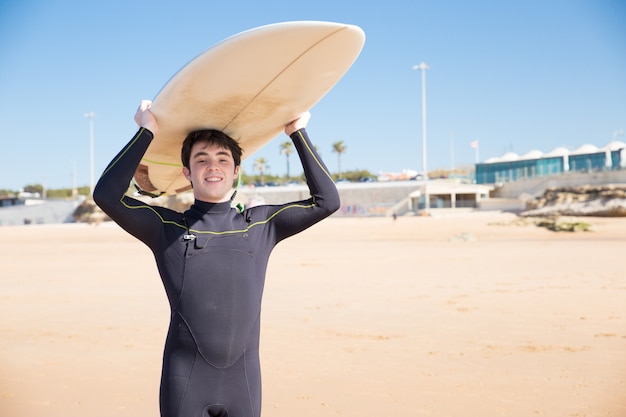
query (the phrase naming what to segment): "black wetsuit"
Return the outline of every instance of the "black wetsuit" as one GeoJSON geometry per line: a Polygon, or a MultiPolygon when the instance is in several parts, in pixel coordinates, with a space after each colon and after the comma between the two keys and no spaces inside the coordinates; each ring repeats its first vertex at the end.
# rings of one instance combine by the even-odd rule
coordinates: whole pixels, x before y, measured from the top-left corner
{"type": "Polygon", "coordinates": [[[339,208],[339,197],[331,177],[310,142],[304,129],[294,132],[291,137],[301,159],[311,195],[311,199],[279,205],[261,205],[241,211],[231,207],[230,203],[207,203],[196,200],[189,210],[181,213],[163,207],[151,206],[124,195],[133,175],[153,136],[151,132],[142,128],[108,166],[94,190],[94,200],[120,226],[146,244],[154,254],[171,309],[171,320],[164,351],[160,398],[161,416],[166,417],[195,417],[206,416],[259,417],[261,405],[261,383],[259,357],[260,308],[268,258],[274,246],[283,239],[299,232],[328,216],[339,208]]]}

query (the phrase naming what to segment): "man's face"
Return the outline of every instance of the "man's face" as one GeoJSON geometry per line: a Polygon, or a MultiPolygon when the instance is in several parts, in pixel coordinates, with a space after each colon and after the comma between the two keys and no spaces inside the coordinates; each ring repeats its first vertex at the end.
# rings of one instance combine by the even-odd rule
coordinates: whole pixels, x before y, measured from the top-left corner
{"type": "Polygon", "coordinates": [[[186,179],[192,183],[195,198],[201,201],[215,203],[229,201],[234,180],[238,174],[239,167],[236,167],[230,150],[205,142],[198,142],[193,145],[189,162],[190,168],[183,167],[183,173],[186,179]]]}

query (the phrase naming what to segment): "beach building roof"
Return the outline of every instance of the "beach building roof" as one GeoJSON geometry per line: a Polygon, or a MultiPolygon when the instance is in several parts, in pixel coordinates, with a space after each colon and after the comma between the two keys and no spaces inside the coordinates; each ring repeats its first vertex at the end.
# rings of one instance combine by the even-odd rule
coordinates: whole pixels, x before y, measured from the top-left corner
{"type": "Polygon", "coordinates": [[[492,157],[483,162],[487,164],[502,162],[510,162],[520,160],[528,160],[544,158],[559,157],[570,155],[578,155],[589,154],[626,149],[626,143],[619,141],[612,141],[603,147],[599,148],[592,144],[584,144],[572,151],[571,151],[564,147],[557,147],[544,154],[539,150],[532,150],[520,156],[513,152],[508,152],[499,157],[492,157]]]}
{"type": "Polygon", "coordinates": [[[604,147],[602,148],[603,150],[614,151],[621,149],[626,148],[626,143],[619,141],[612,141],[604,147]]]}
{"type": "Polygon", "coordinates": [[[537,159],[542,157],[543,155],[543,153],[541,151],[537,150],[532,150],[528,152],[520,157],[520,159],[537,159]]]}
{"type": "Polygon", "coordinates": [[[500,157],[500,161],[502,162],[509,161],[514,161],[519,159],[519,155],[517,153],[513,152],[508,152],[506,153],[500,157]]]}
{"type": "Polygon", "coordinates": [[[597,147],[595,145],[589,144],[585,144],[573,150],[570,154],[578,155],[579,154],[586,154],[595,153],[599,151],[597,147]]]}
{"type": "Polygon", "coordinates": [[[564,156],[569,154],[569,151],[564,147],[558,147],[556,148],[555,148],[544,155],[545,157],[549,157],[564,156]]]}

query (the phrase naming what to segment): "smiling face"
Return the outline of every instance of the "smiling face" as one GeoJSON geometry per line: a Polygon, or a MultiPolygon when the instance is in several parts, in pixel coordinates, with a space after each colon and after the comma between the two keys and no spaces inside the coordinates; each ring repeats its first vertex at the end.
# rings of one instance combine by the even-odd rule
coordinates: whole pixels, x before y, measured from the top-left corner
{"type": "Polygon", "coordinates": [[[237,177],[239,170],[239,166],[236,166],[235,161],[230,150],[215,143],[211,143],[204,141],[198,141],[192,146],[189,161],[189,167],[183,167],[183,173],[186,179],[190,181],[192,185],[195,198],[200,201],[215,203],[227,201],[230,199],[234,181],[237,177]]]}

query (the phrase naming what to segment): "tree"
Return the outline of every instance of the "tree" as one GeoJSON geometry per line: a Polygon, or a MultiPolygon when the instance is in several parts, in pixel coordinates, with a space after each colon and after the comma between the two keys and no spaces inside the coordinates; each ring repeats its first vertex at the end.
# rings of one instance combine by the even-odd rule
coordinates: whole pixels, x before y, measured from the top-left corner
{"type": "Polygon", "coordinates": [[[44,189],[43,185],[41,184],[30,184],[25,186],[24,185],[23,191],[29,193],[38,194],[43,195],[44,189]]]}
{"type": "Polygon", "coordinates": [[[337,142],[333,143],[333,152],[337,153],[338,157],[338,178],[340,179],[342,178],[341,163],[341,155],[345,152],[347,148],[342,140],[337,142]]]}
{"type": "Polygon", "coordinates": [[[254,161],[254,170],[258,172],[260,176],[260,183],[263,184],[265,183],[264,178],[266,172],[269,168],[269,166],[266,159],[262,157],[260,157],[254,161]]]}
{"type": "Polygon", "coordinates": [[[294,151],[293,147],[293,143],[290,141],[284,141],[280,146],[280,154],[284,154],[286,157],[286,177],[288,181],[290,177],[290,156],[294,151]]]}

